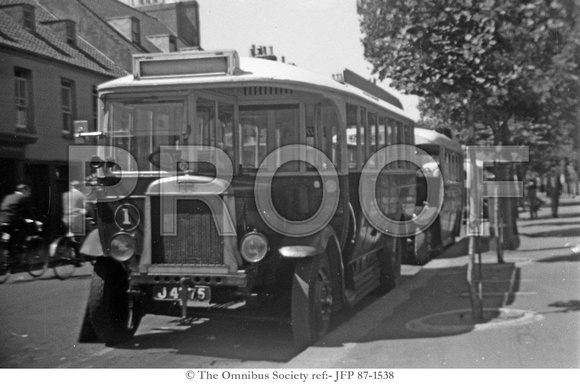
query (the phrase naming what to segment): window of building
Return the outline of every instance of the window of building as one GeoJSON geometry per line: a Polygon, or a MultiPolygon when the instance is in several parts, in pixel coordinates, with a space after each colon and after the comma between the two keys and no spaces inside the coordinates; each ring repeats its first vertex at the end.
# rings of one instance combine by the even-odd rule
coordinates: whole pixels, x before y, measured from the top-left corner
{"type": "Polygon", "coordinates": [[[15,80],[15,89],[14,97],[15,95],[16,118],[16,126],[18,129],[32,131],[32,120],[31,97],[31,72],[28,70],[20,68],[15,68],[14,72],[15,80]]]}
{"type": "Polygon", "coordinates": [[[66,39],[67,43],[71,45],[75,45],[76,43],[76,25],[74,22],[70,21],[66,23],[66,39]]]}
{"type": "Polygon", "coordinates": [[[139,20],[132,17],[131,22],[131,34],[132,42],[139,44],[140,44],[140,29],[139,20]]]}
{"type": "Polygon", "coordinates": [[[31,7],[25,6],[27,7],[23,7],[23,24],[24,28],[30,31],[34,31],[35,29],[35,20],[34,9],[31,7]]]}
{"type": "Polygon", "coordinates": [[[66,79],[62,79],[61,84],[61,107],[63,124],[62,129],[62,133],[66,135],[72,135],[73,133],[74,108],[75,106],[75,97],[74,82],[66,79]]]}
{"type": "Polygon", "coordinates": [[[176,40],[175,36],[171,35],[170,37],[169,35],[169,46],[170,52],[173,52],[178,51],[176,40]]]}

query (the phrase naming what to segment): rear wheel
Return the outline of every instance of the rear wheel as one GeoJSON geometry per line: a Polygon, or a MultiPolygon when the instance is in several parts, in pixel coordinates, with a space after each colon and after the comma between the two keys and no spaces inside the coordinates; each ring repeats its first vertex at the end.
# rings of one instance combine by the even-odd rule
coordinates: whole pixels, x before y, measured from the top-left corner
{"type": "Polygon", "coordinates": [[[0,284],[6,282],[9,277],[11,273],[11,269],[9,260],[10,256],[10,254],[8,249],[4,244],[0,244],[0,284]]]}
{"type": "Polygon", "coordinates": [[[137,309],[130,310],[129,306],[128,285],[128,280],[125,272],[119,263],[106,258],[101,258],[96,262],[91,282],[89,298],[89,311],[90,323],[97,337],[107,344],[114,344],[128,340],[133,336],[139,325],[143,314],[137,309]]]}
{"type": "Polygon", "coordinates": [[[423,265],[427,263],[431,259],[433,241],[432,240],[432,231],[430,227],[421,233],[415,236],[414,241],[414,245],[413,256],[409,258],[411,258],[411,264],[423,265]]]}
{"type": "Polygon", "coordinates": [[[328,333],[331,319],[333,303],[333,286],[327,254],[321,255],[298,262],[295,268],[292,288],[291,315],[292,329],[296,346],[300,348],[308,346],[328,333]]]}
{"type": "Polygon", "coordinates": [[[75,268],[78,264],[79,261],[74,244],[69,240],[63,237],[58,243],[53,260],[53,270],[55,274],[58,278],[63,280],[69,278],[74,274],[75,268]]]}
{"type": "Polygon", "coordinates": [[[24,264],[28,273],[34,277],[40,277],[45,273],[48,267],[48,261],[49,257],[48,250],[48,245],[45,240],[37,236],[33,236],[26,244],[25,251],[23,255],[24,264]]]}
{"type": "Polygon", "coordinates": [[[401,273],[401,262],[406,259],[406,238],[401,238],[387,237],[384,246],[383,253],[379,260],[380,268],[380,272],[379,285],[376,291],[380,294],[385,294],[396,287],[399,282],[401,273]]]}

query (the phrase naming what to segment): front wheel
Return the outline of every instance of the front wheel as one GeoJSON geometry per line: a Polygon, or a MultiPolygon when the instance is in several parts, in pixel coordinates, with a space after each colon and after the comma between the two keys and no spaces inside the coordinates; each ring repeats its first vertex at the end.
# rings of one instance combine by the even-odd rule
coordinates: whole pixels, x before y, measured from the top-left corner
{"type": "Polygon", "coordinates": [[[329,330],[333,304],[333,286],[328,258],[326,254],[321,255],[298,262],[295,267],[292,289],[291,312],[291,320],[294,340],[297,347],[302,348],[311,344],[327,334],[329,330]]]}
{"type": "Polygon", "coordinates": [[[34,236],[27,241],[24,254],[23,253],[24,264],[28,273],[34,277],[40,277],[45,273],[48,267],[49,254],[48,251],[48,246],[46,242],[42,237],[34,236]]]}
{"type": "Polygon", "coordinates": [[[138,308],[130,309],[128,291],[128,279],[125,271],[119,263],[106,258],[100,258],[95,265],[91,282],[88,306],[90,323],[97,337],[107,344],[114,344],[128,340],[133,336],[141,321],[142,314],[138,308]]]}

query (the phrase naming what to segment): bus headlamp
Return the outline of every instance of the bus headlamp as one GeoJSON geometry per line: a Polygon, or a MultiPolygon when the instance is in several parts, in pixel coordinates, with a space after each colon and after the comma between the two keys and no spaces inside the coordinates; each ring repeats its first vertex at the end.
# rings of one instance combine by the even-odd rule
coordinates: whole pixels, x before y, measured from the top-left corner
{"type": "Polygon", "coordinates": [[[133,257],[135,252],[136,242],[135,238],[128,234],[122,233],[120,234],[114,235],[109,244],[109,252],[111,256],[116,260],[120,262],[126,261],[133,257]]]}
{"type": "Polygon", "coordinates": [[[242,240],[241,245],[240,251],[243,258],[250,263],[254,263],[258,262],[264,258],[268,250],[268,242],[266,238],[263,234],[256,232],[252,232],[245,235],[242,240]]]}

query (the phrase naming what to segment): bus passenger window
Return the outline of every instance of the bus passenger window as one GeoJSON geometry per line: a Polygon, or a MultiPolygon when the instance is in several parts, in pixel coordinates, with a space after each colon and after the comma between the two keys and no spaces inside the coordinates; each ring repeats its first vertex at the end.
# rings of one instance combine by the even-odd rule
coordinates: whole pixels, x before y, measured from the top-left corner
{"type": "Polygon", "coordinates": [[[201,135],[201,142],[196,141],[196,143],[208,146],[216,146],[215,118],[215,101],[208,100],[203,98],[199,98],[197,102],[197,117],[199,132],[201,135]]]}
{"type": "Polygon", "coordinates": [[[218,104],[218,115],[217,138],[217,146],[227,154],[232,162],[234,162],[234,136],[233,132],[234,122],[234,105],[220,102],[218,104]]]}
{"type": "MultiPolygon", "coordinates": [[[[291,105],[272,105],[240,106],[240,117],[239,121],[242,133],[242,168],[257,169],[268,154],[281,147],[287,145],[299,143],[299,135],[300,125],[298,105],[295,104],[291,105]]],[[[272,170],[280,165],[272,166],[272,170]]],[[[296,164],[291,167],[296,170],[296,164]]]]}
{"type": "Polygon", "coordinates": [[[333,106],[324,106],[322,109],[322,123],[323,127],[322,134],[322,145],[321,149],[333,163],[335,167],[338,167],[340,163],[339,154],[340,156],[340,150],[338,134],[338,122],[337,109],[333,106]]]}
{"type": "Polygon", "coordinates": [[[366,158],[370,158],[377,150],[377,115],[374,113],[369,113],[368,115],[369,137],[369,153],[366,158]]]}
{"type": "Polygon", "coordinates": [[[241,146],[242,144],[242,168],[258,168],[261,162],[266,155],[266,140],[267,118],[267,111],[243,111],[240,107],[240,124],[242,135],[241,146]]]}
{"type": "MultiPolygon", "coordinates": [[[[337,168],[338,164],[338,146],[337,139],[338,129],[337,110],[332,106],[324,106],[320,103],[313,104],[307,103],[306,106],[306,144],[319,150],[327,156],[337,168]]],[[[331,166],[320,165],[317,167],[327,168],[331,166]]]]}
{"type": "Polygon", "coordinates": [[[346,118],[347,122],[347,136],[348,158],[348,165],[350,169],[356,169],[358,166],[357,150],[358,138],[358,128],[357,130],[358,122],[357,115],[358,107],[354,105],[347,104],[346,118]]]}
{"type": "Polygon", "coordinates": [[[388,119],[387,136],[387,145],[392,145],[396,143],[396,132],[395,121],[391,119],[388,119]]]}
{"type": "Polygon", "coordinates": [[[359,142],[358,144],[359,152],[360,157],[358,165],[362,168],[368,157],[368,150],[367,146],[368,142],[366,141],[369,132],[368,129],[367,110],[361,106],[360,111],[360,129],[358,138],[359,142]]]}
{"type": "Polygon", "coordinates": [[[378,149],[381,149],[386,146],[387,142],[387,128],[386,117],[379,117],[378,130],[378,149]]]}

